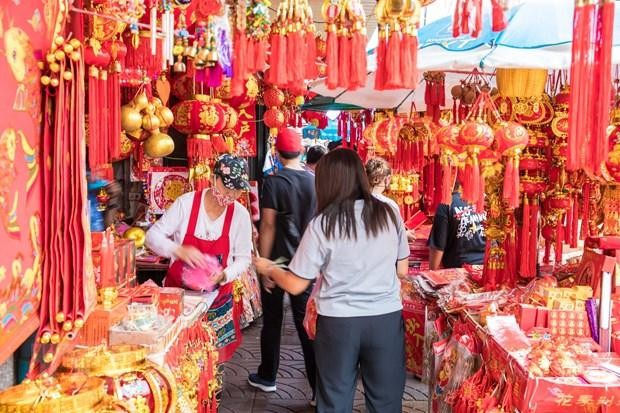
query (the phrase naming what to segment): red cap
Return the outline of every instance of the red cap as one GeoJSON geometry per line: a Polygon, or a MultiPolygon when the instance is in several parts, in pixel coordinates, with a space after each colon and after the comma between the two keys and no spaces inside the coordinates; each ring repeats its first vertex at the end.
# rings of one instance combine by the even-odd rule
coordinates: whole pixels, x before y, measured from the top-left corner
{"type": "Polygon", "coordinates": [[[302,147],[301,138],[300,134],[294,130],[290,128],[284,128],[279,131],[276,140],[276,149],[281,152],[290,152],[292,153],[301,152],[302,147]]]}

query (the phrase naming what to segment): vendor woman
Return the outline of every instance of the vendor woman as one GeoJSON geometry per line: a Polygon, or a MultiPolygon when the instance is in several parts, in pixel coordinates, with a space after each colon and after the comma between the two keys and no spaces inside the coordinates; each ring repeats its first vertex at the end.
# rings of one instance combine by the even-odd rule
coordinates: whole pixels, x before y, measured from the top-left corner
{"type": "Polygon", "coordinates": [[[212,325],[217,325],[218,348],[221,362],[230,359],[241,342],[240,319],[242,302],[233,296],[233,281],[247,269],[251,262],[252,240],[252,226],[250,216],[246,208],[236,201],[249,186],[246,163],[243,159],[228,155],[223,155],[215,163],[213,175],[214,179],[211,188],[198,192],[187,193],[178,198],[160,219],[148,232],[146,238],[147,246],[157,254],[171,259],[171,264],[164,282],[165,287],[184,287],[182,275],[184,265],[192,267],[201,267],[204,255],[216,256],[224,270],[213,276],[215,283],[220,285],[217,297],[209,310],[208,318],[212,325]]]}

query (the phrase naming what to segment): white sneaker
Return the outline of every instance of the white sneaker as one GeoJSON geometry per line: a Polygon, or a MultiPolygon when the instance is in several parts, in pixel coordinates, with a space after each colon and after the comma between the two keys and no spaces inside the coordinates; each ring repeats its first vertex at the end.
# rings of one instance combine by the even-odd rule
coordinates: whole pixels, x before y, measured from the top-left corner
{"type": "Polygon", "coordinates": [[[275,382],[270,382],[261,378],[259,375],[254,373],[249,375],[248,379],[248,383],[253,387],[257,388],[265,392],[276,392],[277,388],[275,382]]]}

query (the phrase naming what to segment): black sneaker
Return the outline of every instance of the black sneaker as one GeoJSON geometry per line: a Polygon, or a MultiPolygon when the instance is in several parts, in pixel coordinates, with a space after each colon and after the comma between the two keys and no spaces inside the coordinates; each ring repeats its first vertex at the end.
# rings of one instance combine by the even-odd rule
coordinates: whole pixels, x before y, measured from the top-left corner
{"type": "Polygon", "coordinates": [[[276,387],[276,381],[269,381],[262,378],[257,374],[253,373],[248,376],[248,383],[253,387],[259,389],[264,392],[276,392],[277,388],[276,387]]]}

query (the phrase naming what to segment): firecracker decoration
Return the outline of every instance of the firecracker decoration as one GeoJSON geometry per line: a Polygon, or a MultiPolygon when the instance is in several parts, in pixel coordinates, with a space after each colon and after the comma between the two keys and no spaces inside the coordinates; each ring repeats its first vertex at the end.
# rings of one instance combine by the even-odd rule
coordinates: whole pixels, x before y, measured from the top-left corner
{"type": "Polygon", "coordinates": [[[47,166],[41,170],[44,191],[42,195],[43,204],[42,229],[43,250],[55,252],[46,256],[42,264],[42,292],[39,329],[36,336],[29,376],[34,378],[42,373],[54,371],[64,351],[83,325],[96,301],[95,286],[90,253],[91,247],[87,210],[85,127],[85,76],[82,44],[74,38],[68,41],[58,36],[51,52],[55,57],[55,61],[50,63],[41,80],[46,89],[41,156],[47,166]]]}
{"type": "Polygon", "coordinates": [[[375,90],[398,89],[413,89],[418,85],[417,52],[418,47],[417,30],[419,26],[422,3],[418,0],[407,2],[400,2],[392,0],[381,0],[377,3],[376,14],[379,25],[377,56],[377,70],[375,74],[375,90]]]}
{"type": "MultiPolygon", "coordinates": [[[[471,37],[476,38],[479,36],[483,28],[483,0],[457,0],[454,14],[452,32],[454,38],[458,37],[462,35],[471,35],[471,37]]],[[[504,30],[507,25],[506,15],[507,4],[507,0],[491,0],[492,10],[492,30],[496,32],[504,30]]]]}
{"type": "Polygon", "coordinates": [[[362,4],[359,0],[350,1],[324,0],[322,7],[322,15],[327,24],[326,29],[325,59],[326,69],[326,85],[330,90],[339,87],[353,90],[362,87],[366,84],[367,74],[367,65],[366,46],[367,42],[366,23],[366,18],[362,4]]]}
{"type": "Polygon", "coordinates": [[[180,132],[188,135],[187,140],[187,149],[190,172],[189,177],[193,184],[196,192],[208,187],[211,174],[210,166],[214,152],[212,137],[223,130],[227,125],[226,110],[219,100],[205,95],[196,95],[193,99],[181,102],[173,107],[174,120],[173,127],[180,132]]]}
{"type": "Polygon", "coordinates": [[[606,139],[606,130],[611,103],[612,72],[611,55],[615,5],[613,0],[575,0],[573,32],[571,71],[571,90],[569,126],[567,169],[572,170],[583,169],[596,176],[600,175],[600,165],[607,157],[608,147],[606,139]]]}

